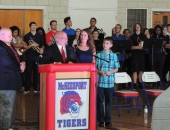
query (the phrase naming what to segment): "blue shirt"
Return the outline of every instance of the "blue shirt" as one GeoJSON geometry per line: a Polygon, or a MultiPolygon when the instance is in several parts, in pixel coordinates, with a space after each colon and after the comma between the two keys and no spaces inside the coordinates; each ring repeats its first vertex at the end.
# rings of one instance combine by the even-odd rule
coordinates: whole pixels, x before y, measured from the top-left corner
{"type": "Polygon", "coordinates": [[[76,55],[80,63],[92,63],[93,59],[93,54],[91,50],[89,49],[85,51],[83,51],[78,48],[76,48],[76,55]]]}
{"type": "MultiPolygon", "coordinates": [[[[99,58],[96,58],[96,63],[97,69],[104,72],[109,72],[107,71],[113,70],[120,67],[117,56],[118,55],[114,54],[110,49],[110,53],[106,53],[105,51],[100,51],[102,52],[97,53],[97,55],[99,58]],[[99,59],[100,58],[105,59],[106,60],[110,62],[107,62],[103,60],[99,59]]],[[[114,87],[114,83],[115,75],[113,72],[110,76],[103,76],[100,74],[98,74],[98,87],[107,88],[112,88],[114,87]]]]}
{"type": "MultiPolygon", "coordinates": [[[[118,36],[117,37],[114,33],[114,35],[112,35],[113,40],[126,40],[125,36],[121,34],[118,36]]],[[[120,61],[124,61],[125,59],[123,51],[122,53],[118,54],[117,54],[119,62],[120,61]]]]}
{"type": "Polygon", "coordinates": [[[75,35],[76,33],[76,31],[74,29],[70,28],[69,30],[66,28],[65,27],[62,31],[66,33],[68,35],[75,35]]]}

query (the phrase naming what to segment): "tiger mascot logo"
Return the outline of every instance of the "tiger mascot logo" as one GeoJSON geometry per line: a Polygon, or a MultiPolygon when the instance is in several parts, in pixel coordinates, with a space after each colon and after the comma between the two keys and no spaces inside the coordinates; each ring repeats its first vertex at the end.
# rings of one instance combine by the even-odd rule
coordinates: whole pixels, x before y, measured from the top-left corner
{"type": "Polygon", "coordinates": [[[80,97],[78,93],[74,91],[67,91],[62,93],[63,95],[61,99],[60,100],[60,112],[61,114],[65,114],[70,113],[72,118],[75,118],[79,116],[80,108],[82,106],[82,102],[80,97]]]}

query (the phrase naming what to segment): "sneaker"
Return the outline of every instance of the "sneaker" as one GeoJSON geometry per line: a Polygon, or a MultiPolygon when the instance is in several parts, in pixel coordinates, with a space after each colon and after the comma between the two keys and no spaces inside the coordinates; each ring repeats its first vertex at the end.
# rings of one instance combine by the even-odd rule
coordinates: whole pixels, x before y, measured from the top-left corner
{"type": "Polygon", "coordinates": [[[107,122],[106,121],[105,126],[109,127],[107,126],[112,126],[112,123],[111,122],[107,122]]]}
{"type": "Polygon", "coordinates": [[[29,93],[29,91],[24,91],[24,95],[29,93]]]}
{"type": "Polygon", "coordinates": [[[98,126],[100,127],[104,127],[104,122],[100,122],[98,126]]]}

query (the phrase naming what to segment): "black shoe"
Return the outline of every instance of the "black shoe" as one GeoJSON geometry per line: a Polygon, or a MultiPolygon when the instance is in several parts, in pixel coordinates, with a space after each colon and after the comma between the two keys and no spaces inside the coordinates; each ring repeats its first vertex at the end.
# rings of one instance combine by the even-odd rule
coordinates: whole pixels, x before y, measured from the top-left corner
{"type": "Polygon", "coordinates": [[[107,122],[106,121],[105,126],[109,127],[107,126],[112,126],[112,123],[111,122],[107,122]]]}
{"type": "Polygon", "coordinates": [[[99,125],[99,127],[104,127],[104,122],[100,122],[99,125]]]}

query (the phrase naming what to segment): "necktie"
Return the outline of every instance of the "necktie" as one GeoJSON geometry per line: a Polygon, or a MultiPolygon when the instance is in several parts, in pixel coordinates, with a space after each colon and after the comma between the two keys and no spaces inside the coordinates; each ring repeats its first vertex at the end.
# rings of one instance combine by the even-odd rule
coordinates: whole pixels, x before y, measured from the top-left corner
{"type": "Polygon", "coordinates": [[[66,59],[66,58],[63,46],[62,47],[61,52],[64,63],[66,59]]]}
{"type": "Polygon", "coordinates": [[[20,61],[19,57],[17,53],[12,46],[9,46],[10,48],[13,52],[18,62],[20,63],[20,61]]]}

